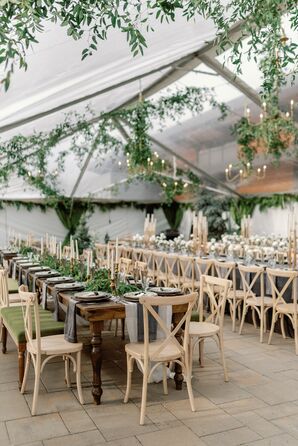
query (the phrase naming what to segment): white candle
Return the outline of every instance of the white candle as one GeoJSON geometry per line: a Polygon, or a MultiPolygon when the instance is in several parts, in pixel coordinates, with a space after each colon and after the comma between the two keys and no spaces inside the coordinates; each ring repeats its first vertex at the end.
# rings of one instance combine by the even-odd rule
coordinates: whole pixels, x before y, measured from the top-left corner
{"type": "Polygon", "coordinates": [[[108,241],[107,248],[107,268],[110,269],[110,244],[108,241]]]}
{"type": "Polygon", "coordinates": [[[118,255],[119,256],[118,237],[116,239],[116,258],[115,260],[117,264],[119,260],[119,259],[118,255]]]}
{"type": "Polygon", "coordinates": [[[46,249],[48,249],[48,241],[49,243],[48,237],[48,233],[46,233],[46,249]]]}
{"type": "Polygon", "coordinates": [[[112,250],[111,257],[111,279],[114,279],[114,250],[112,250]]]}
{"type": "Polygon", "coordinates": [[[60,240],[59,245],[59,258],[61,261],[62,257],[62,243],[60,240]]]}
{"type": "Polygon", "coordinates": [[[87,276],[91,275],[90,274],[90,270],[89,255],[89,251],[87,251],[87,276]]]}
{"type": "Polygon", "coordinates": [[[43,255],[44,251],[44,249],[43,236],[41,239],[41,255],[43,255]]]}
{"type": "Polygon", "coordinates": [[[76,254],[76,259],[78,260],[79,259],[79,255],[78,242],[79,241],[75,240],[76,254]]]}

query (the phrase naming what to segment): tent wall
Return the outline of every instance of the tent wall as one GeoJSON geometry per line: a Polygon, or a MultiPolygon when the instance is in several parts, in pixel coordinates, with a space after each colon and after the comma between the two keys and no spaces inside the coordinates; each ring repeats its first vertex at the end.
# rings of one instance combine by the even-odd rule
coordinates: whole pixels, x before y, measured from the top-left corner
{"type": "MultiPolygon", "coordinates": [[[[52,235],[56,236],[58,240],[63,240],[67,232],[56,214],[55,210],[49,209],[44,213],[36,206],[30,211],[23,207],[17,208],[13,206],[7,206],[0,210],[0,246],[6,246],[8,240],[9,230],[13,230],[24,238],[30,233],[37,237],[41,237],[47,232],[52,235]]],[[[118,208],[104,212],[97,208],[89,219],[88,225],[90,229],[90,234],[95,237],[97,241],[103,241],[106,234],[108,233],[111,239],[129,234],[139,233],[143,234],[143,228],[145,215],[145,211],[139,210],[132,208],[118,208]]],[[[163,231],[169,227],[164,215],[163,211],[160,209],[154,211],[157,218],[157,232],[163,231]]]]}
{"type": "Polygon", "coordinates": [[[277,208],[270,208],[266,211],[260,212],[259,207],[256,208],[253,214],[252,223],[252,234],[279,234],[285,237],[288,235],[288,218],[290,210],[294,209],[297,214],[298,210],[298,203],[293,203],[295,204],[285,206],[285,209],[277,208]]]}

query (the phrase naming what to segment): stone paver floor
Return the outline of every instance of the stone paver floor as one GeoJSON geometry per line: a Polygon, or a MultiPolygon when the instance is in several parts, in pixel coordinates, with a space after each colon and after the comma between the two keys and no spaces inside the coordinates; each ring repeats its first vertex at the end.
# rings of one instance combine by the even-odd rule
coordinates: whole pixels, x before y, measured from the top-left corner
{"type": "Polygon", "coordinates": [[[209,340],[206,344],[205,367],[200,369],[195,361],[193,372],[193,387],[197,412],[191,413],[186,390],[176,391],[172,379],[169,383],[169,396],[163,396],[161,384],[149,384],[147,417],[145,426],[139,426],[139,414],[141,390],[141,374],[135,370],[131,398],[127,405],[123,404],[126,379],[126,364],[124,350],[124,342],[110,332],[103,333],[104,358],[102,375],[104,392],[101,406],[92,404],[91,391],[92,372],[88,352],[84,354],[82,377],[86,404],[82,407],[77,399],[75,387],[69,391],[64,384],[64,370],[62,362],[51,362],[43,373],[37,416],[31,418],[33,376],[31,372],[27,393],[23,397],[19,392],[17,382],[17,354],[13,343],[9,342],[7,355],[0,354],[0,445],[75,446],[107,445],[114,446],[157,445],[186,446],[235,446],[240,445],[269,446],[298,445],[298,358],[295,354],[293,339],[283,339],[278,333],[273,336],[273,345],[259,344],[258,333],[251,325],[246,325],[242,336],[231,332],[231,323],[227,321],[225,329],[225,350],[230,379],[229,383],[224,383],[222,370],[216,345],[209,340]]]}

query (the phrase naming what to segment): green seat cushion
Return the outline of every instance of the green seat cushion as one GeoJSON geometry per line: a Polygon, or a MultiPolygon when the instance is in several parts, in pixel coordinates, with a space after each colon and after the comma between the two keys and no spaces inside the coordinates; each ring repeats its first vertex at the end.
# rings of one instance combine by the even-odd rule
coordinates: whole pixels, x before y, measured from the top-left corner
{"type": "Polygon", "coordinates": [[[18,293],[18,281],[11,278],[8,278],[8,289],[9,293],[18,293]]]}
{"type": "Polygon", "coordinates": [[[191,316],[191,321],[194,322],[199,322],[199,314],[197,310],[193,310],[191,316]]]}
{"type": "MultiPolygon", "coordinates": [[[[15,307],[6,307],[1,309],[1,315],[3,322],[14,341],[18,343],[22,343],[26,342],[24,327],[24,324],[22,308],[20,305],[15,307]]],[[[64,322],[57,322],[53,320],[52,312],[40,308],[39,311],[40,316],[41,336],[47,336],[60,334],[64,334],[64,322]]],[[[33,331],[35,336],[34,329],[33,331]]]]}

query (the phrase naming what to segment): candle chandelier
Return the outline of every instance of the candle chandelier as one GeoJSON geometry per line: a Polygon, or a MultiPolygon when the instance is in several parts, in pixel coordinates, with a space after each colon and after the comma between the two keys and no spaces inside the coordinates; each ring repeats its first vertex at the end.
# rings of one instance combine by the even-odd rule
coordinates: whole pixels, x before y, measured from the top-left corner
{"type": "Polygon", "coordinates": [[[267,167],[268,166],[264,165],[255,169],[252,168],[251,163],[247,162],[249,163],[247,163],[237,170],[234,168],[236,167],[231,164],[229,164],[227,168],[225,170],[226,181],[231,183],[234,182],[240,182],[248,178],[249,177],[254,177],[259,180],[266,178],[266,173],[267,167]]]}

